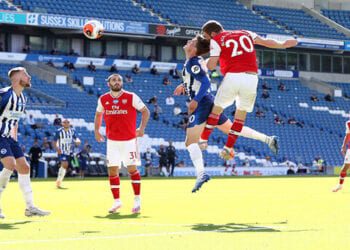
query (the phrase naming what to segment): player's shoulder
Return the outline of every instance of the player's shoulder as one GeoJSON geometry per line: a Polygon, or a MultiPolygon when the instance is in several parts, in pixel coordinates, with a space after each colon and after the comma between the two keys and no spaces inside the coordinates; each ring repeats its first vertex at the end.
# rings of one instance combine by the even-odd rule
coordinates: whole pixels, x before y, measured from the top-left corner
{"type": "Polygon", "coordinates": [[[191,74],[197,75],[198,74],[203,71],[202,61],[203,63],[204,59],[201,57],[197,56],[190,58],[186,64],[186,70],[191,74]]]}
{"type": "Polygon", "coordinates": [[[350,120],[346,121],[346,124],[345,124],[348,129],[350,129],[350,120]]]}
{"type": "Polygon", "coordinates": [[[3,96],[7,94],[11,94],[12,92],[12,88],[10,87],[6,87],[4,88],[0,88],[0,95],[3,96]]]}
{"type": "Polygon", "coordinates": [[[63,129],[63,127],[61,127],[56,130],[56,135],[60,135],[60,134],[63,129]]]}
{"type": "Polygon", "coordinates": [[[100,100],[108,98],[110,95],[110,94],[111,93],[107,92],[103,94],[99,97],[100,100]]]}
{"type": "Polygon", "coordinates": [[[138,96],[135,92],[123,90],[123,97],[132,97],[130,98],[136,97],[140,98],[139,95],[138,96]]]}
{"type": "Polygon", "coordinates": [[[123,94],[125,95],[129,95],[132,96],[137,94],[131,91],[123,90],[123,94]]]}

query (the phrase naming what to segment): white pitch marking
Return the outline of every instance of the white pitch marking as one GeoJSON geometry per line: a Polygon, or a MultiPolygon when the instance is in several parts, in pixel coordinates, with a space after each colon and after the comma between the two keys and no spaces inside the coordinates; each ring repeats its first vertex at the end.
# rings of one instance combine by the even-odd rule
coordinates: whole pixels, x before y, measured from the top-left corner
{"type": "Polygon", "coordinates": [[[92,240],[102,240],[115,239],[119,239],[137,237],[156,237],[161,236],[180,235],[193,234],[202,233],[206,233],[208,232],[198,231],[180,231],[178,232],[165,232],[161,233],[141,234],[129,234],[125,235],[103,236],[93,236],[69,238],[47,239],[42,239],[24,240],[2,241],[0,241],[0,245],[24,244],[33,243],[45,243],[56,242],[71,241],[92,240]]]}
{"type": "MultiPolygon", "coordinates": [[[[43,243],[58,242],[71,241],[94,240],[107,240],[120,239],[138,237],[155,237],[162,236],[181,235],[198,234],[202,233],[225,232],[225,230],[214,230],[210,231],[188,231],[166,232],[161,233],[139,234],[128,234],[124,235],[104,236],[94,236],[78,237],[51,239],[43,239],[23,240],[1,241],[0,240],[0,245],[26,244],[33,243],[43,243]]],[[[237,232],[242,231],[249,231],[266,230],[266,226],[261,228],[256,228],[238,229],[232,230],[237,232]]],[[[268,227],[271,229],[277,229],[280,227],[268,227]]]]}

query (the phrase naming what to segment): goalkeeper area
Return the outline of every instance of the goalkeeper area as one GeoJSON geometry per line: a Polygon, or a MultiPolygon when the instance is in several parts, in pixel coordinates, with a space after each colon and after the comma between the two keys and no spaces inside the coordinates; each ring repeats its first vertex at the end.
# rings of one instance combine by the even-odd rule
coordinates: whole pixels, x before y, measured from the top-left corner
{"type": "Polygon", "coordinates": [[[123,205],[120,214],[107,214],[113,200],[110,193],[108,180],[66,180],[65,185],[66,189],[60,190],[55,188],[54,180],[32,181],[36,205],[53,213],[49,217],[29,218],[24,217],[24,203],[17,183],[12,180],[2,196],[2,208],[6,218],[0,221],[0,249],[36,249],[86,249],[144,249],[197,249],[294,249],[343,249],[350,245],[350,190],[346,182],[343,190],[337,193],[330,192],[337,182],[336,177],[277,177],[241,178],[214,178],[203,186],[199,193],[192,194],[191,190],[195,179],[142,179],[142,209],[139,215],[132,215],[133,195],[129,179],[121,179],[121,198],[123,205]]]}

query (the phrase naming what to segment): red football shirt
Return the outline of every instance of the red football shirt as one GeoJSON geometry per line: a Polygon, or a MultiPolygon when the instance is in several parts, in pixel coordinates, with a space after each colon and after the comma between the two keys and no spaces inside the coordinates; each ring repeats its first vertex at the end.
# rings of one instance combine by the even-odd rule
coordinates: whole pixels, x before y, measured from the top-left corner
{"type": "Polygon", "coordinates": [[[257,34],[249,31],[243,30],[236,30],[234,31],[224,31],[212,38],[210,42],[210,56],[219,56],[220,69],[223,75],[229,72],[231,73],[254,72],[258,73],[258,69],[256,57],[256,52],[254,46],[254,40],[257,36],[257,34]]]}
{"type": "Polygon", "coordinates": [[[122,90],[118,96],[112,96],[111,92],[107,92],[98,99],[97,112],[103,112],[106,126],[106,135],[108,139],[112,140],[121,141],[130,140],[136,138],[136,127],[137,111],[141,111],[145,106],[141,99],[134,93],[122,90]]]}

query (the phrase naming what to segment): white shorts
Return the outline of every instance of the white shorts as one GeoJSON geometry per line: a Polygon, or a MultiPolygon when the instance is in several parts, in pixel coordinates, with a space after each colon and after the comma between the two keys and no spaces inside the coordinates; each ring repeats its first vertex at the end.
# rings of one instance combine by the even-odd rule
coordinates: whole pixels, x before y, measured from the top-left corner
{"type": "Polygon", "coordinates": [[[134,165],[138,166],[141,165],[140,155],[139,152],[136,138],[131,140],[125,141],[116,141],[107,139],[107,166],[109,167],[113,167],[117,166],[120,167],[124,166],[125,167],[134,165]]]}
{"type": "Polygon", "coordinates": [[[350,164],[350,149],[347,149],[346,152],[344,160],[344,164],[350,164]]]}
{"type": "Polygon", "coordinates": [[[248,112],[252,112],[254,108],[255,101],[257,93],[258,80],[258,76],[253,74],[241,73],[227,73],[224,78],[219,88],[215,97],[214,104],[224,109],[230,106],[235,102],[237,109],[248,112]]]}

